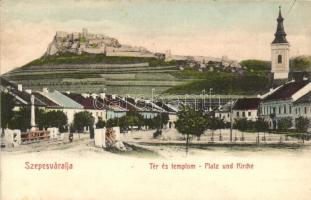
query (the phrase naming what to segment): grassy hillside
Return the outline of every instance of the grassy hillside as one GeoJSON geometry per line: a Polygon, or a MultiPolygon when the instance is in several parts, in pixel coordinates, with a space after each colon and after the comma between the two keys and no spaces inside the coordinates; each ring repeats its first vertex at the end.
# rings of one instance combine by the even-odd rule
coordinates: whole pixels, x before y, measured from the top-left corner
{"type": "Polygon", "coordinates": [[[30,66],[54,65],[67,64],[95,64],[99,63],[104,64],[121,64],[142,63],[149,63],[150,66],[165,65],[171,65],[175,63],[173,62],[165,62],[161,60],[155,58],[143,57],[124,57],[110,56],[106,56],[102,54],[89,54],[85,53],[80,55],[72,54],[67,54],[54,56],[42,57],[31,62],[22,67],[24,69],[30,66]]]}
{"type": "Polygon", "coordinates": [[[35,60],[16,70],[9,72],[5,76],[14,82],[23,84],[25,88],[30,88],[34,90],[41,90],[44,86],[52,90],[79,92],[100,92],[106,89],[109,93],[126,94],[151,94],[151,91],[154,87],[158,93],[160,93],[176,85],[185,84],[187,80],[178,79],[169,73],[174,72],[178,72],[175,61],[167,62],[154,58],[126,57],[108,57],[104,55],[94,54],[86,54],[78,55],[66,54],[66,55],[43,57],[35,60]]]}
{"type": "Polygon", "coordinates": [[[256,60],[253,59],[249,60],[244,60],[240,62],[240,65],[245,68],[249,71],[257,71],[255,72],[262,71],[270,71],[271,69],[271,63],[270,61],[256,60]]]}
{"type": "Polygon", "coordinates": [[[197,77],[201,80],[195,80],[190,82],[183,85],[179,85],[169,89],[166,92],[170,94],[200,94],[204,90],[208,90],[209,88],[213,88],[213,93],[222,94],[250,95],[266,92],[269,88],[271,84],[269,77],[264,75],[259,75],[255,73],[246,73],[242,75],[230,73],[222,72],[214,73],[216,72],[207,72],[196,74],[200,72],[194,72],[190,70],[186,70],[182,72],[178,72],[178,76],[189,77],[193,78],[197,77]]]}
{"type": "MultiPolygon", "coordinates": [[[[42,57],[4,75],[9,79],[16,83],[22,83],[27,88],[39,90],[45,87],[62,91],[89,92],[97,92],[101,91],[105,88],[108,92],[122,94],[126,93],[131,94],[151,94],[151,90],[155,88],[157,93],[186,94],[201,93],[202,90],[212,88],[214,93],[225,94],[252,95],[265,92],[270,88],[271,82],[269,74],[272,62],[259,60],[245,60],[240,62],[243,69],[235,73],[231,73],[230,70],[222,70],[214,65],[214,71],[205,71],[201,72],[193,69],[188,66],[186,61],[173,61],[167,62],[154,58],[124,57],[108,57],[104,55],[96,54],[85,54],[79,55],[67,54],[65,55],[42,57]],[[183,66],[186,70],[180,71],[177,66],[183,66]]],[[[311,71],[311,56],[301,56],[291,59],[291,71],[311,71]]]]}

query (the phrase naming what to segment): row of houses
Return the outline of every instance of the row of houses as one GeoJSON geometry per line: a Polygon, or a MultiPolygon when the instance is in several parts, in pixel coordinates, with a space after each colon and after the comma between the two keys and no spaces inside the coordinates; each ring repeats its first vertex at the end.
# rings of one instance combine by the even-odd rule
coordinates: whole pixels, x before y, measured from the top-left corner
{"type": "Polygon", "coordinates": [[[303,81],[291,81],[271,90],[265,94],[257,96],[259,98],[245,98],[239,99],[234,102],[230,102],[222,107],[215,111],[215,116],[220,118],[227,122],[235,121],[236,119],[240,119],[244,118],[248,120],[255,121],[260,117],[264,119],[269,122],[270,128],[275,129],[278,125],[278,121],[283,118],[292,118],[292,123],[295,127],[295,119],[302,117],[308,118],[311,122],[311,85],[310,81],[305,80],[303,81]]]}
{"type": "MultiPolygon", "coordinates": [[[[30,105],[31,94],[35,97],[34,105],[38,108],[48,110],[62,110],[67,116],[69,125],[73,122],[74,114],[83,111],[87,111],[91,113],[95,120],[95,124],[101,117],[104,121],[115,118],[119,118],[126,115],[126,113],[131,111],[138,112],[146,119],[151,119],[164,112],[169,114],[170,122],[172,125],[177,119],[178,106],[171,103],[160,102],[143,99],[136,99],[128,96],[124,97],[116,95],[109,95],[104,93],[96,94],[81,94],[66,92],[50,91],[46,88],[40,91],[23,90],[22,85],[15,87],[11,87],[9,91],[15,98],[16,111],[20,107],[30,105]]],[[[295,119],[299,117],[307,117],[311,122],[311,85],[310,81],[305,80],[303,81],[291,81],[271,90],[265,94],[259,96],[255,98],[241,98],[234,101],[229,101],[227,104],[220,106],[210,114],[222,119],[227,123],[244,118],[248,120],[255,121],[259,118],[263,118],[270,123],[270,128],[277,128],[278,121],[283,118],[288,117],[292,119],[293,125],[295,125],[295,119]]],[[[204,109],[204,106],[194,105],[198,108],[204,109]]]]}
{"type": "Polygon", "coordinates": [[[90,112],[94,118],[96,123],[100,118],[106,121],[107,120],[115,118],[119,118],[126,115],[126,113],[131,111],[140,113],[145,119],[151,119],[155,117],[160,113],[166,112],[176,115],[170,108],[162,104],[160,105],[144,99],[136,99],[129,97],[123,97],[116,95],[109,95],[104,93],[94,94],[81,94],[68,92],[50,91],[46,88],[44,88],[40,91],[23,90],[22,85],[19,84],[17,87],[11,87],[5,90],[14,97],[15,105],[14,111],[16,111],[22,107],[29,106],[31,105],[31,96],[34,96],[34,105],[36,108],[43,109],[47,111],[55,111],[60,110],[66,114],[69,125],[73,122],[75,113],[86,111],[90,112]]]}

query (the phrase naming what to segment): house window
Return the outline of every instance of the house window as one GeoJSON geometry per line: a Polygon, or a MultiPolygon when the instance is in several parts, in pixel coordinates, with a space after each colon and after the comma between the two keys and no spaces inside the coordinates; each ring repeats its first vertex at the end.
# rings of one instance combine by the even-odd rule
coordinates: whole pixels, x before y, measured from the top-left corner
{"type": "Polygon", "coordinates": [[[286,114],[287,110],[286,109],[286,105],[284,105],[284,114],[286,114]]]}
{"type": "Polygon", "coordinates": [[[245,112],[243,110],[242,115],[242,117],[245,117],[245,112]]]}
{"type": "Polygon", "coordinates": [[[304,113],[307,114],[307,107],[304,107],[304,113]]]}
{"type": "Polygon", "coordinates": [[[251,112],[248,112],[248,116],[251,116],[251,112]]]}
{"type": "Polygon", "coordinates": [[[278,111],[280,115],[281,113],[281,107],[279,107],[279,111],[278,111]]]}
{"type": "Polygon", "coordinates": [[[282,55],[278,55],[278,62],[279,64],[282,63],[282,55]]]}
{"type": "Polygon", "coordinates": [[[237,117],[239,117],[239,112],[236,113],[237,117]]]}
{"type": "Polygon", "coordinates": [[[289,106],[289,114],[293,113],[292,112],[292,108],[293,107],[289,106]]]}

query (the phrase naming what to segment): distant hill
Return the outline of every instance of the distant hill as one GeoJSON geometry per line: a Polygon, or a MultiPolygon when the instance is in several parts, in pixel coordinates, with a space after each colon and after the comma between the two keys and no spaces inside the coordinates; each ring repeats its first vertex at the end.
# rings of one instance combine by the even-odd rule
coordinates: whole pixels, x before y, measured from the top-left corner
{"type": "Polygon", "coordinates": [[[207,88],[213,87],[215,93],[224,94],[239,94],[252,95],[256,92],[261,92],[269,89],[269,80],[264,73],[258,74],[246,71],[244,74],[234,73],[230,71],[222,71],[215,67],[215,71],[199,71],[189,66],[184,70],[179,70],[180,66],[188,66],[187,62],[175,61],[176,60],[168,61],[152,57],[120,57],[108,56],[101,54],[90,54],[84,53],[80,55],[66,53],[61,55],[47,56],[37,59],[17,69],[4,75],[15,84],[23,84],[25,88],[29,88],[35,90],[41,90],[44,86],[52,90],[82,92],[100,92],[104,90],[110,93],[125,94],[139,94],[150,95],[153,88],[159,93],[176,93],[180,94],[193,93],[198,93],[207,88]]]}
{"type": "Polygon", "coordinates": [[[108,56],[101,54],[90,54],[84,53],[80,55],[70,54],[66,53],[61,55],[47,56],[37,59],[27,64],[4,75],[8,79],[17,84],[23,84],[24,88],[36,90],[40,90],[44,87],[61,91],[84,92],[88,93],[105,91],[110,93],[123,94],[150,94],[154,87],[158,94],[176,85],[185,84],[188,80],[177,78],[172,74],[179,71],[175,61],[166,62],[163,60],[152,57],[135,57],[113,56],[108,56]]]}
{"type": "MultiPolygon", "coordinates": [[[[297,56],[299,57],[294,57],[290,59],[290,71],[293,72],[311,72],[311,56],[297,56]]],[[[271,61],[257,60],[252,59],[254,60],[244,60],[240,62],[240,65],[250,71],[270,71],[271,69],[271,61]]]]}
{"type": "MultiPolygon", "coordinates": [[[[58,32],[55,36],[46,53],[41,57],[21,67],[2,75],[13,84],[23,84],[24,88],[35,90],[41,90],[44,86],[51,90],[68,91],[84,93],[96,93],[104,91],[117,94],[151,95],[153,88],[157,93],[182,94],[188,94],[201,93],[202,90],[212,88],[214,93],[219,94],[230,94],[253,95],[268,91],[272,84],[270,73],[271,64],[269,61],[255,60],[245,60],[234,65],[220,60],[206,63],[193,59],[184,59],[165,61],[165,55],[158,53],[153,53],[141,47],[133,47],[120,44],[118,40],[104,35],[93,34],[87,33],[87,29],[79,33],[70,33],[58,32]]],[[[291,71],[310,70],[311,56],[301,56],[291,59],[291,71]]]]}

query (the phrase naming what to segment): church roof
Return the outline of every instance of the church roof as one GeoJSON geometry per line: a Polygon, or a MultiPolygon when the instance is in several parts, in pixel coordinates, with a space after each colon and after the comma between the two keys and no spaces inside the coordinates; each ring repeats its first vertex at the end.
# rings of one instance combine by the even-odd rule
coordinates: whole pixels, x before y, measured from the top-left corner
{"type": "Polygon", "coordinates": [[[275,38],[272,42],[272,44],[284,43],[288,43],[287,39],[286,38],[287,33],[286,35],[283,24],[284,18],[282,16],[281,11],[281,7],[279,7],[279,15],[277,19],[277,29],[275,35],[274,33],[275,37],[275,38]]]}
{"type": "Polygon", "coordinates": [[[264,97],[264,101],[269,101],[282,100],[286,100],[292,98],[292,94],[293,95],[301,89],[306,85],[308,84],[308,81],[298,81],[296,82],[289,82],[283,85],[278,89],[276,91],[269,95],[265,98],[264,97]]]}

